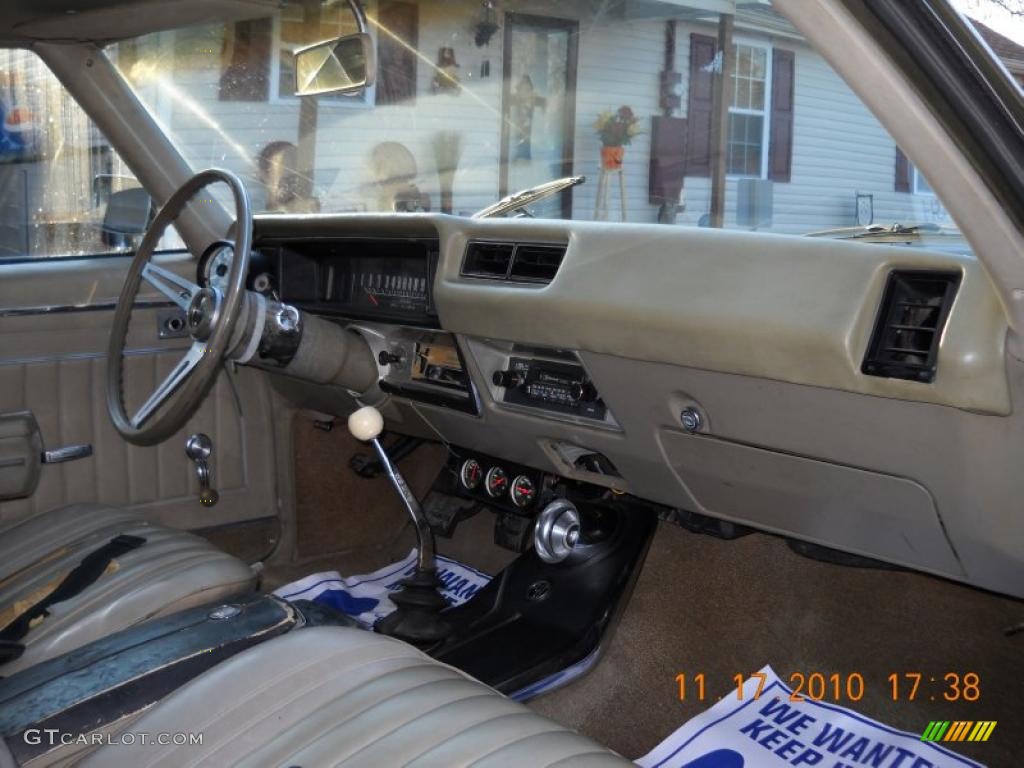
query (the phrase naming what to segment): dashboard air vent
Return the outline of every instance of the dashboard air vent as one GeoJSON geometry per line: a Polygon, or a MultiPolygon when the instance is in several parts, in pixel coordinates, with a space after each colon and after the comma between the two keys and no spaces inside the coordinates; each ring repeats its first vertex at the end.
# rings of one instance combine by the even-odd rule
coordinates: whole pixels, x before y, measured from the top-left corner
{"type": "Polygon", "coordinates": [[[889,275],[880,309],[867,353],[862,365],[862,372],[869,375],[905,379],[929,383],[935,380],[939,343],[960,282],[960,273],[917,271],[893,271],[889,275]]]}
{"type": "Polygon", "coordinates": [[[515,248],[514,244],[507,243],[472,242],[468,245],[462,268],[462,274],[471,276],[502,279],[507,277],[515,248]]]}
{"type": "Polygon", "coordinates": [[[516,248],[510,273],[510,280],[529,282],[546,283],[551,282],[560,266],[566,250],[565,246],[522,244],[516,248]]]}
{"type": "Polygon", "coordinates": [[[468,244],[462,267],[461,274],[465,276],[505,280],[516,282],[546,284],[552,281],[562,262],[566,251],[566,245],[527,243],[508,243],[481,241],[472,241],[468,244]]]}

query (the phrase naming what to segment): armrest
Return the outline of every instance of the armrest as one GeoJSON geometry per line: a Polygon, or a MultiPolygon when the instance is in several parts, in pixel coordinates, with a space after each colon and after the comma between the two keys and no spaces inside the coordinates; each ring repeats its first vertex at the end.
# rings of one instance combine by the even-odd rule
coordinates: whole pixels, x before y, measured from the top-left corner
{"type": "Polygon", "coordinates": [[[42,461],[43,442],[34,415],[29,411],[0,413],[0,500],[6,500],[26,497],[33,494],[38,484],[42,461]]]}

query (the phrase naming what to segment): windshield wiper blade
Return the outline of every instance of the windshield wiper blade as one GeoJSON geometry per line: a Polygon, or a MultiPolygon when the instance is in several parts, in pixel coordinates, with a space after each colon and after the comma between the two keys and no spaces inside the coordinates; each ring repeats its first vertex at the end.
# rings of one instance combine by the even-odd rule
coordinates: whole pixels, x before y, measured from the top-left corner
{"type": "Polygon", "coordinates": [[[861,226],[848,227],[812,232],[805,235],[809,237],[826,237],[838,239],[859,239],[900,240],[920,237],[922,234],[935,233],[940,233],[944,230],[941,225],[930,222],[922,222],[906,225],[896,223],[886,226],[876,224],[861,226]]]}
{"type": "Polygon", "coordinates": [[[511,194],[477,212],[471,216],[475,219],[496,217],[519,209],[523,207],[556,194],[569,188],[586,182],[586,177],[581,175],[562,178],[552,181],[511,194]]]}

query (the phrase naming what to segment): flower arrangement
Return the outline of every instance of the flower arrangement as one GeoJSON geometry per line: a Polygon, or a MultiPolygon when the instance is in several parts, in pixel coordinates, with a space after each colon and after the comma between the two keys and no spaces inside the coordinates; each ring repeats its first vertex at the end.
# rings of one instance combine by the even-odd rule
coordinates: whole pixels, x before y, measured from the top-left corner
{"type": "Polygon", "coordinates": [[[614,111],[606,110],[601,112],[594,123],[594,127],[604,147],[621,147],[630,144],[633,138],[640,134],[640,120],[629,106],[623,105],[614,111]]]}

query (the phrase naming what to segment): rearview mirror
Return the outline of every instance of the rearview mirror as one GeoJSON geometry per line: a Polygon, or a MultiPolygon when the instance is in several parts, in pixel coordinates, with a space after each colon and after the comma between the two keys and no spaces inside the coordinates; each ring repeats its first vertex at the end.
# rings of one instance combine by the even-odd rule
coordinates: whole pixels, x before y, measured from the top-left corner
{"type": "Polygon", "coordinates": [[[368,34],[358,33],[316,44],[296,51],[295,56],[296,88],[294,94],[302,96],[332,93],[355,93],[373,84],[375,73],[372,39],[368,34]]]}

